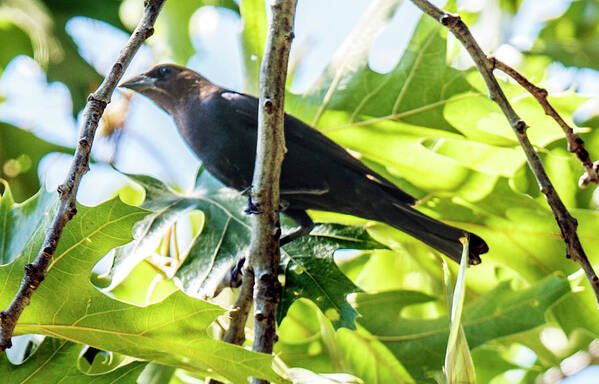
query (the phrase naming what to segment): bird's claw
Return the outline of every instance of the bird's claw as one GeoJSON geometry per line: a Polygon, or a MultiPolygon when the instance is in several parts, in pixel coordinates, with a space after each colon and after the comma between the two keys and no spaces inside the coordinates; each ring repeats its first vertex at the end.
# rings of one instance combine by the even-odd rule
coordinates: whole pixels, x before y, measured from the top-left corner
{"type": "Polygon", "coordinates": [[[245,262],[245,257],[241,257],[234,266],[225,272],[214,287],[212,293],[204,295],[204,298],[212,298],[216,297],[226,288],[237,288],[241,286],[242,282],[242,269],[245,262]]]}
{"type": "Polygon", "coordinates": [[[248,203],[247,207],[244,211],[245,214],[260,214],[264,212],[260,210],[258,205],[253,203],[251,195],[249,195],[248,198],[248,203]]]}
{"type": "Polygon", "coordinates": [[[240,286],[242,281],[242,276],[243,274],[242,269],[245,262],[245,257],[241,257],[235,265],[231,268],[230,273],[230,282],[229,284],[231,288],[236,288],[240,286]]]}
{"type": "Polygon", "coordinates": [[[250,186],[240,191],[241,196],[247,196],[248,198],[248,204],[245,210],[244,211],[245,214],[259,214],[263,213],[259,208],[258,204],[253,203],[252,196],[252,191],[253,185],[250,185],[250,186]]]}

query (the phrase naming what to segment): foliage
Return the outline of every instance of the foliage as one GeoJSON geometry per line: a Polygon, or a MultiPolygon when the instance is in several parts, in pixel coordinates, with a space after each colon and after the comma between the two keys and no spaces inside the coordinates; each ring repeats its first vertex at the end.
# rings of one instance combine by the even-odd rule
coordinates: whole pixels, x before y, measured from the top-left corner
{"type": "MultiPolygon", "coordinates": [[[[124,345],[131,345],[126,350],[128,355],[169,365],[177,365],[194,371],[214,372],[234,382],[243,381],[253,371],[253,376],[274,376],[269,371],[270,357],[247,351],[239,347],[212,339],[205,329],[225,310],[219,306],[189,297],[178,291],[159,302],[145,307],[139,307],[119,301],[106,295],[91,284],[88,277],[93,266],[106,252],[131,240],[131,226],[148,214],[144,210],[124,204],[117,198],[94,208],[78,207],[78,213],[66,228],[52,262],[48,268],[50,278],[36,291],[36,298],[25,310],[16,329],[16,334],[26,333],[43,334],[89,345],[104,350],[121,351],[124,345]],[[195,334],[191,340],[188,334],[195,334]]],[[[24,203],[24,207],[15,207],[7,188],[2,200],[6,217],[12,217],[22,222],[29,221],[30,226],[20,225],[21,230],[31,233],[20,253],[4,257],[12,261],[0,269],[0,280],[4,292],[15,292],[22,278],[18,272],[36,256],[43,240],[43,235],[54,213],[54,204],[45,191],[24,203]],[[41,206],[46,209],[32,209],[41,206]]],[[[3,239],[3,248],[14,249],[13,241],[22,241],[21,235],[3,239]]],[[[6,307],[11,299],[10,295],[2,294],[0,305],[6,307]]]]}
{"type": "Polygon", "coordinates": [[[10,181],[13,192],[18,200],[23,200],[27,197],[32,196],[39,188],[39,181],[37,177],[37,171],[41,158],[51,152],[68,152],[70,149],[44,141],[26,130],[15,127],[9,124],[0,123],[0,142],[5,143],[10,143],[10,145],[4,145],[0,147],[0,164],[4,164],[0,172],[0,178],[10,181]],[[35,152],[30,149],[35,147],[35,152]]]}
{"type": "MultiPolygon", "coordinates": [[[[247,200],[200,168],[194,188],[187,192],[156,177],[128,174],[128,186],[119,192],[122,200],[142,202],[128,206],[116,197],[94,207],[78,206],[78,213],[66,228],[47,276],[15,329],[25,339],[17,353],[0,356],[0,370],[10,382],[146,382],[158,378],[166,383],[186,383],[209,376],[239,384],[252,375],[276,382],[301,382],[432,383],[441,376],[449,332],[448,304],[442,256],[412,238],[385,225],[334,213],[309,212],[318,223],[311,235],[283,246],[281,266],[282,294],[278,310],[279,336],[274,358],[218,341],[219,328],[236,292],[227,290],[212,299],[221,276],[249,249],[249,218],[242,213],[247,200]]],[[[564,246],[551,212],[538,188],[510,127],[496,105],[490,99],[477,71],[455,67],[446,31],[436,21],[423,16],[416,25],[397,65],[387,73],[374,72],[367,62],[382,27],[393,18],[402,1],[373,1],[315,83],[302,94],[287,93],[287,111],[320,129],[395,184],[420,199],[419,211],[481,235],[491,247],[482,264],[468,270],[462,323],[479,383],[500,382],[507,370],[522,369],[522,383],[543,373],[599,336],[599,317],[592,293],[575,264],[564,257],[564,246]],[[549,329],[559,329],[567,340],[567,346],[555,347],[540,336],[549,329]],[[527,363],[517,358],[524,350],[534,353],[534,362],[527,363]]],[[[63,25],[75,15],[104,21],[122,30],[132,30],[122,12],[136,8],[134,0],[95,2],[8,0],[0,3],[0,39],[7,42],[0,53],[0,72],[16,55],[32,55],[51,80],[65,82],[71,94],[75,116],[102,77],[82,58],[63,25]]],[[[70,151],[32,135],[27,129],[0,122],[0,177],[4,178],[0,212],[0,306],[6,307],[21,281],[23,266],[36,255],[55,208],[56,195],[39,188],[38,165],[46,153],[70,151]]],[[[593,186],[583,191],[576,184],[583,167],[567,152],[561,130],[524,90],[508,80],[500,83],[513,106],[531,127],[528,132],[564,202],[579,222],[579,236],[593,263],[599,253],[597,204],[593,199],[593,186]]],[[[205,5],[224,7],[240,15],[243,25],[240,35],[246,92],[255,94],[267,23],[263,1],[205,1],[168,1],[150,43],[157,61],[169,59],[183,65],[197,52],[188,28],[194,11],[205,5]]],[[[519,68],[542,86],[552,59],[571,66],[595,68],[598,9],[594,1],[574,1],[564,15],[548,22],[519,68]]],[[[599,138],[591,122],[575,124],[574,114],[589,99],[571,90],[551,93],[550,102],[584,139],[593,159],[599,158],[599,138]]],[[[518,14],[522,1],[496,1],[507,14],[518,14]]],[[[283,219],[283,233],[294,225],[283,219]]],[[[450,274],[457,274],[457,265],[451,265],[450,274]]]]}
{"type": "Polygon", "coordinates": [[[535,45],[531,51],[534,53],[546,55],[567,66],[599,68],[597,64],[599,59],[599,48],[595,42],[599,33],[598,23],[599,19],[599,7],[596,1],[590,0],[580,0],[573,2],[567,11],[561,16],[550,21],[543,29],[535,45]]]}

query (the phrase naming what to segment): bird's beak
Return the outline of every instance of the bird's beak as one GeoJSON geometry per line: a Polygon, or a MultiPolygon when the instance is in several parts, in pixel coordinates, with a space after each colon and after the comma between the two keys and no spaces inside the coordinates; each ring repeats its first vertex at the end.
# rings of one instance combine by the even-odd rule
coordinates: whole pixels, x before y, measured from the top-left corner
{"type": "Polygon", "coordinates": [[[120,88],[121,87],[127,88],[137,92],[142,92],[145,90],[155,88],[155,81],[157,80],[144,74],[132,78],[124,83],[120,84],[120,88]]]}

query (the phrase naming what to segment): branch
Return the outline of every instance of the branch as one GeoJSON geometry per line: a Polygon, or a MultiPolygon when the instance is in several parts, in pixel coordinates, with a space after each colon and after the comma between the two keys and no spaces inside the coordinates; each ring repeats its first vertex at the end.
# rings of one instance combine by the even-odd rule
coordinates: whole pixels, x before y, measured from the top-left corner
{"type": "Polygon", "coordinates": [[[560,126],[564,132],[568,143],[568,149],[571,153],[575,153],[585,169],[585,174],[580,178],[579,183],[580,187],[585,187],[592,182],[599,185],[599,175],[598,173],[599,163],[594,164],[591,160],[588,152],[584,146],[584,142],[562,118],[547,100],[548,93],[546,89],[537,86],[533,84],[513,68],[494,57],[488,57],[488,59],[493,65],[493,67],[499,69],[510,76],[531,94],[535,97],[544,110],[546,114],[554,119],[560,126]]]}
{"type": "MultiPolygon", "coordinates": [[[[279,204],[279,183],[282,163],[286,149],[284,139],[284,101],[289,52],[292,39],[296,0],[273,0],[271,4],[272,19],[269,29],[261,69],[258,120],[258,132],[256,161],[253,178],[252,196],[258,208],[262,213],[253,216],[249,261],[249,266],[255,274],[254,297],[254,333],[253,351],[271,354],[276,336],[276,308],[280,294],[280,284],[278,280],[278,270],[280,259],[279,237],[281,232],[278,212],[279,204]]],[[[252,383],[266,383],[266,381],[254,378],[252,383]]]]}
{"type": "Polygon", "coordinates": [[[89,96],[84,112],[78,143],[70,169],[65,182],[58,187],[59,203],[54,219],[46,234],[43,244],[37,256],[33,262],[25,266],[25,275],[21,283],[19,290],[6,310],[0,313],[1,328],[0,335],[0,352],[12,346],[11,338],[18,319],[23,311],[29,303],[32,296],[46,276],[48,266],[55,252],[65,225],[72,219],[77,212],[76,205],[76,194],[82,177],[89,169],[89,160],[92,144],[99,121],[119,80],[136,52],[144,41],[153,34],[154,30],[153,26],[161,8],[166,0],[146,0],[144,13],[136,28],[103,82],[94,93],[89,96]]]}
{"type": "Polygon", "coordinates": [[[254,275],[251,267],[246,266],[243,271],[243,275],[242,284],[239,291],[238,296],[234,304],[234,309],[229,312],[230,321],[229,322],[229,326],[223,338],[223,341],[234,344],[241,345],[245,342],[245,327],[252,302],[252,292],[254,288],[254,275]]]}
{"type": "MultiPolygon", "coordinates": [[[[222,339],[225,342],[238,345],[242,345],[245,341],[245,327],[249,313],[253,300],[252,294],[254,287],[254,276],[253,271],[246,261],[243,271],[243,277],[241,281],[240,289],[232,310],[228,311],[229,321],[229,325],[222,339]]],[[[208,384],[221,384],[223,383],[215,379],[208,380],[208,384]]]]}
{"type": "Polygon", "coordinates": [[[595,273],[583,249],[577,234],[577,220],[572,217],[561,200],[546,173],[541,160],[530,142],[526,133],[528,126],[515,112],[500,87],[492,72],[498,61],[489,59],[479,46],[471,34],[468,28],[458,16],[438,8],[426,0],[411,0],[417,7],[449,29],[462,44],[468,52],[475,63],[489,90],[489,97],[498,104],[512,127],[521,146],[524,151],[529,165],[537,180],[541,191],[545,196],[560,229],[562,237],[566,245],[566,257],[571,258],[582,267],[599,303],[599,279],[595,273]]]}
{"type": "MultiPolygon", "coordinates": [[[[222,339],[224,341],[232,344],[241,345],[245,342],[245,327],[250,309],[253,301],[252,294],[254,286],[254,276],[253,271],[246,261],[243,270],[243,277],[241,281],[240,289],[232,310],[228,311],[229,321],[229,325],[222,339]]],[[[208,384],[221,384],[223,383],[215,379],[208,380],[208,384]]],[[[228,284],[231,286],[229,280],[228,284]]],[[[228,272],[230,275],[231,271],[228,272]]]]}

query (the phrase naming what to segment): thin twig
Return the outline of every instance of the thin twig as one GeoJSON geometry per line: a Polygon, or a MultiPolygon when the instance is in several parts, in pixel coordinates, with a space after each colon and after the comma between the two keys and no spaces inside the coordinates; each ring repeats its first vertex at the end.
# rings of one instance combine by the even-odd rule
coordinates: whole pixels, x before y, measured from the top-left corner
{"type": "MultiPolygon", "coordinates": [[[[253,302],[254,276],[253,269],[249,266],[249,262],[246,262],[243,271],[243,276],[242,281],[238,295],[232,309],[228,312],[229,320],[229,325],[224,334],[222,340],[226,342],[238,345],[242,345],[246,339],[245,329],[250,309],[253,302]]],[[[206,383],[211,384],[222,384],[222,382],[212,378],[206,383]]]]}
{"type": "Polygon", "coordinates": [[[252,269],[248,267],[244,268],[242,284],[239,291],[238,296],[234,304],[234,309],[229,312],[230,321],[229,322],[229,327],[225,333],[223,341],[234,344],[241,345],[245,342],[245,327],[247,320],[249,311],[252,304],[252,295],[254,287],[254,275],[252,269]]]}
{"type": "Polygon", "coordinates": [[[89,160],[92,144],[99,121],[124,71],[134,55],[144,41],[153,34],[154,30],[153,26],[161,8],[166,0],[146,0],[144,12],[142,18],[108,74],[97,90],[88,97],[78,143],[70,169],[65,182],[58,187],[59,203],[53,222],[47,232],[42,246],[35,260],[25,266],[25,274],[18,292],[6,310],[1,311],[0,352],[12,346],[11,337],[19,317],[29,303],[32,296],[46,276],[48,266],[55,252],[62,233],[65,226],[77,212],[76,205],[76,195],[82,176],[89,170],[89,160]]]}
{"type": "Polygon", "coordinates": [[[566,246],[566,257],[571,258],[583,268],[599,304],[599,279],[595,273],[583,249],[577,234],[577,220],[572,217],[559,197],[548,176],[539,157],[529,139],[526,133],[528,126],[515,112],[506,97],[493,74],[496,62],[489,59],[479,46],[459,16],[438,8],[426,0],[411,0],[417,7],[449,29],[463,45],[474,61],[489,90],[489,98],[496,102],[506,117],[514,131],[525,154],[529,165],[537,180],[541,191],[545,196],[559,227],[566,246]]]}
{"type": "Polygon", "coordinates": [[[487,57],[493,67],[499,69],[511,77],[530,93],[534,97],[535,97],[544,110],[547,115],[551,117],[557,122],[564,132],[568,143],[568,150],[576,155],[581,162],[586,172],[579,180],[579,186],[584,187],[591,183],[599,184],[599,175],[597,172],[598,163],[594,164],[590,158],[588,151],[585,149],[584,142],[564,120],[547,100],[548,93],[546,89],[537,86],[533,84],[516,70],[503,62],[492,56],[487,57]]]}
{"type": "MultiPolygon", "coordinates": [[[[261,213],[253,216],[251,240],[249,256],[249,267],[253,270],[255,278],[254,289],[254,336],[253,351],[271,354],[276,338],[276,308],[280,294],[280,284],[278,280],[278,270],[280,259],[279,239],[281,231],[278,211],[279,205],[279,185],[281,166],[286,149],[284,139],[284,98],[290,46],[293,38],[293,30],[296,0],[273,0],[271,4],[272,20],[269,28],[261,67],[259,108],[258,113],[258,133],[256,162],[253,178],[253,186],[251,195],[261,213]]],[[[254,384],[267,382],[258,378],[252,378],[254,384]]]]}

